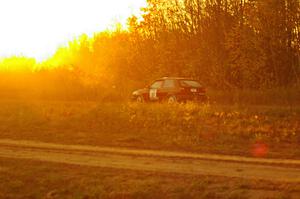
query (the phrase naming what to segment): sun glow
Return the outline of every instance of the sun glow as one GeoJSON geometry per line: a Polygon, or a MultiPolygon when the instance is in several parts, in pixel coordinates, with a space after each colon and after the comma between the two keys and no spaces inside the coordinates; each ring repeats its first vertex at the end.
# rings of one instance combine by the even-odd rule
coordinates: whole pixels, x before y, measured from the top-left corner
{"type": "Polygon", "coordinates": [[[20,56],[34,57],[39,61],[43,60],[53,55],[57,48],[78,36],[84,33],[89,35],[110,28],[117,22],[122,24],[126,24],[126,20],[130,15],[134,14],[138,15],[140,12],[140,8],[146,5],[146,0],[110,0],[108,1],[94,0],[8,0],[6,1],[0,1],[0,57],[6,57],[15,55],[20,56]]]}

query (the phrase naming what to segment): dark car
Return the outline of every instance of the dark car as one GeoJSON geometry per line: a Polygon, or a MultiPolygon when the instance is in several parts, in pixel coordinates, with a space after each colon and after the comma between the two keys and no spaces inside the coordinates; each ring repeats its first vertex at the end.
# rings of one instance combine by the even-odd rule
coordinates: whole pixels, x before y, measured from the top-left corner
{"type": "Polygon", "coordinates": [[[132,93],[132,98],[134,101],[141,102],[164,101],[170,103],[179,102],[183,102],[191,100],[195,101],[206,102],[207,100],[206,91],[204,87],[197,81],[189,78],[173,77],[164,77],[156,80],[148,86],[142,89],[137,90],[132,93]]]}

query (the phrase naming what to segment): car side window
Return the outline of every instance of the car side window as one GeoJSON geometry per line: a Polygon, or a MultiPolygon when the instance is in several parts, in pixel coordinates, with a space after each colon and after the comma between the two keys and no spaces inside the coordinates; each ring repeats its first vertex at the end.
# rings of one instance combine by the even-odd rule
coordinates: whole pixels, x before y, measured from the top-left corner
{"type": "Polygon", "coordinates": [[[163,81],[157,81],[153,83],[150,87],[152,89],[158,89],[162,87],[163,81]]]}
{"type": "Polygon", "coordinates": [[[180,85],[184,87],[194,87],[198,88],[202,87],[200,83],[196,81],[192,80],[182,80],[181,82],[180,80],[180,85]]]}
{"type": "Polygon", "coordinates": [[[173,80],[165,80],[164,83],[163,88],[174,88],[175,86],[175,81],[173,80]]]}

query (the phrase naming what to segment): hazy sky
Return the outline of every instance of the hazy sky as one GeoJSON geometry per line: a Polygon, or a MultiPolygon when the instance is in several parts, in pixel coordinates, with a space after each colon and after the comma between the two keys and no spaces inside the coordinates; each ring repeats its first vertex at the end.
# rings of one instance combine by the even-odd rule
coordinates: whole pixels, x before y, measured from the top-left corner
{"type": "Polygon", "coordinates": [[[111,27],[114,22],[119,21],[125,23],[127,17],[134,13],[140,13],[140,7],[145,6],[147,0],[0,0],[0,57],[15,55],[23,55],[37,58],[39,60],[47,58],[54,53],[58,46],[65,44],[79,35],[83,33],[91,34],[98,31],[111,27]]]}

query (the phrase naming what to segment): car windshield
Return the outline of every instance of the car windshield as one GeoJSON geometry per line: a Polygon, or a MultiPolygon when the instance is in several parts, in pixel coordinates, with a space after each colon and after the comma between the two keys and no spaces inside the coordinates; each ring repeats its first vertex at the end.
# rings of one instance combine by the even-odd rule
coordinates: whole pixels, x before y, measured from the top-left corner
{"type": "Polygon", "coordinates": [[[199,88],[203,86],[198,82],[193,80],[181,80],[180,82],[181,86],[186,87],[194,87],[199,88]]]}
{"type": "Polygon", "coordinates": [[[157,89],[162,87],[163,81],[157,81],[153,83],[150,87],[152,89],[157,89]]]}

